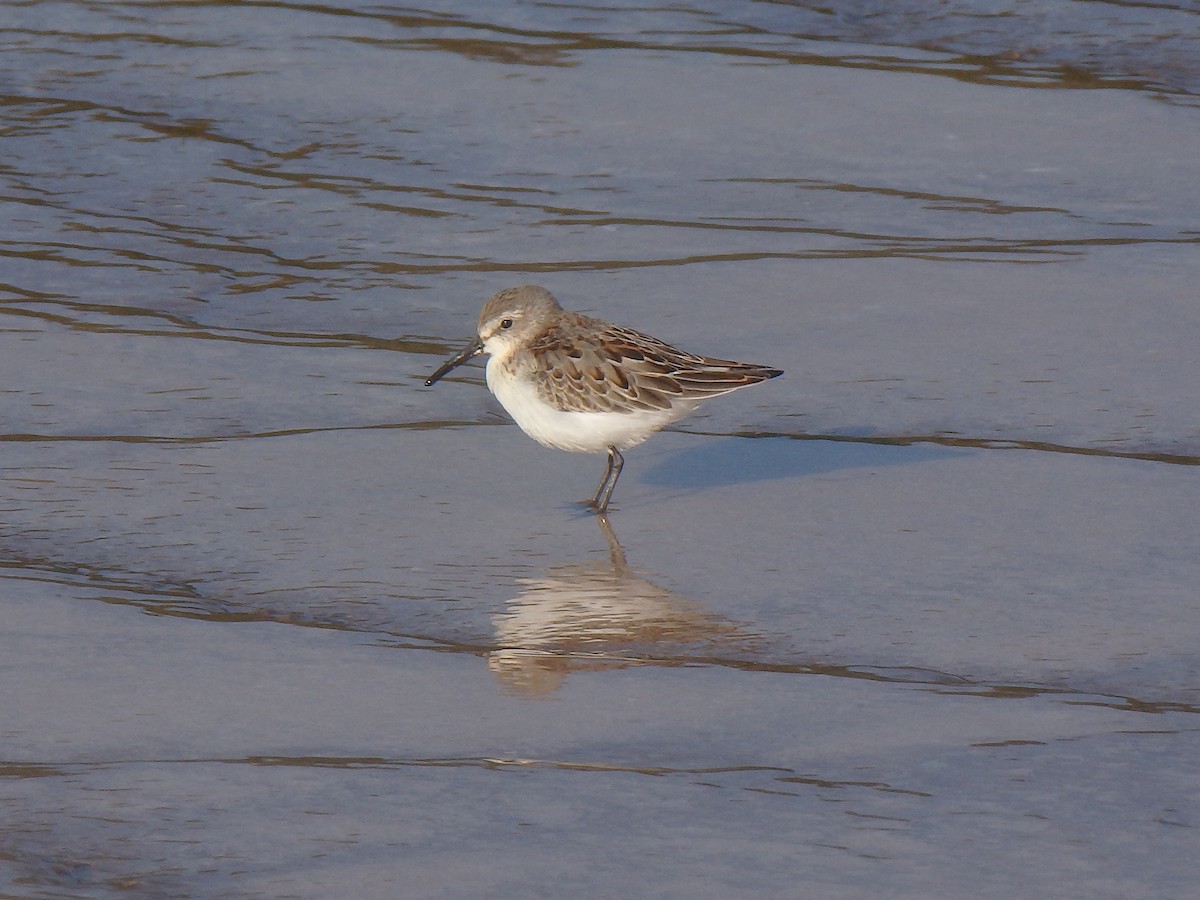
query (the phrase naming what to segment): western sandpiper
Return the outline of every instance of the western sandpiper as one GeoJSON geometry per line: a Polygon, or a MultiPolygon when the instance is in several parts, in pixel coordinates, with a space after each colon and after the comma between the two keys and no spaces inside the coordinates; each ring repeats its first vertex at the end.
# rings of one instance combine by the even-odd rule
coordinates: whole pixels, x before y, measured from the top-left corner
{"type": "Polygon", "coordinates": [[[587,504],[601,514],[607,507],[624,462],[620,451],[635,446],[710,398],[781,375],[781,369],[701,356],[682,351],[646,334],[562,309],[550,292],[532,284],[500,291],[486,302],[479,317],[477,339],[441,366],[424,383],[429,387],[462,363],[483,352],[490,355],[486,368],[487,386],[525,433],[545,446],[575,452],[608,453],[607,468],[596,493],[587,504]]]}

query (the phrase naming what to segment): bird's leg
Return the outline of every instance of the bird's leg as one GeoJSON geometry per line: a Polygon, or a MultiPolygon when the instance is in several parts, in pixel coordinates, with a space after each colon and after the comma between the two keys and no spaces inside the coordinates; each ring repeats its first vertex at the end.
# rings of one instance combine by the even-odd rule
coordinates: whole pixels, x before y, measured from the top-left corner
{"type": "Polygon", "coordinates": [[[609,501],[623,466],[624,459],[615,446],[608,446],[608,460],[605,475],[589,505],[599,513],[604,513],[607,509],[609,501]]]}
{"type": "Polygon", "coordinates": [[[587,501],[583,501],[583,504],[593,509],[597,509],[602,494],[612,474],[614,463],[611,450],[607,456],[606,469],[602,479],[593,497],[587,501]]]}

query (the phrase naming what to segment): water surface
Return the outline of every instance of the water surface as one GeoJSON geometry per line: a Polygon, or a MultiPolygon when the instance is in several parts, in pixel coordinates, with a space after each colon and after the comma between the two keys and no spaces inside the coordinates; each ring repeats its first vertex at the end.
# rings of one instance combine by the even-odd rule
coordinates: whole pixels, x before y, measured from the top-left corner
{"type": "Polygon", "coordinates": [[[7,687],[0,747],[0,885],[13,896],[606,896],[1185,897],[1195,883],[1198,644],[1197,421],[1198,14],[1184,5],[1058,2],[917,4],[708,3],[697,7],[463,2],[422,9],[359,4],[30,2],[3,11],[0,287],[0,630],[7,687]],[[591,493],[603,459],[543,450],[510,424],[471,367],[429,391],[421,381],[465,340],[487,295],[525,281],[547,285],[565,305],[638,327],[691,350],[779,366],[786,376],[722,400],[629,454],[608,530],[572,502],[591,493]]]}

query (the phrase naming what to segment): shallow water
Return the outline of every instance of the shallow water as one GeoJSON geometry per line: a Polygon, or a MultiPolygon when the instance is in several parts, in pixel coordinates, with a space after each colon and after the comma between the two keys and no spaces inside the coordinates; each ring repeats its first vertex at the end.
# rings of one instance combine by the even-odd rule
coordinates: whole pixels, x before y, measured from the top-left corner
{"type": "Polygon", "coordinates": [[[0,268],[0,630],[6,681],[0,760],[0,893],[22,897],[445,896],[1185,897],[1195,882],[1200,540],[1197,536],[1198,140],[1198,14],[1182,6],[1082,3],[847,4],[570,5],[457,3],[423,11],[361,4],[32,2],[4,7],[0,268]],[[571,502],[592,492],[603,460],[541,449],[509,422],[470,367],[428,391],[420,382],[469,336],[486,295],[522,281],[547,285],[568,306],[632,325],[692,350],[783,367],[785,376],[713,404],[629,454],[608,529],[571,502]]]}

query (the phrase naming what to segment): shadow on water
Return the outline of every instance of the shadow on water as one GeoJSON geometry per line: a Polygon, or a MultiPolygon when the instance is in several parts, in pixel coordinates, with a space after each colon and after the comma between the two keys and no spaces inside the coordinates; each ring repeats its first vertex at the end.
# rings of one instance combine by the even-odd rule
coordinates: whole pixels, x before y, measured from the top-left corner
{"type": "Polygon", "coordinates": [[[643,476],[647,483],[677,489],[691,489],[822,474],[850,469],[904,465],[938,461],[963,455],[968,451],[928,445],[899,447],[876,443],[821,440],[797,440],[788,438],[772,437],[752,440],[732,438],[703,441],[655,465],[643,476]]]}
{"type": "Polygon", "coordinates": [[[676,489],[694,489],[760,481],[817,475],[852,469],[917,464],[959,458],[972,451],[1027,451],[1136,460],[1186,466],[1200,465],[1200,458],[1194,455],[1152,452],[1133,452],[1041,442],[935,435],[887,436],[791,435],[728,435],[702,442],[653,465],[643,476],[646,483],[676,489]]]}

